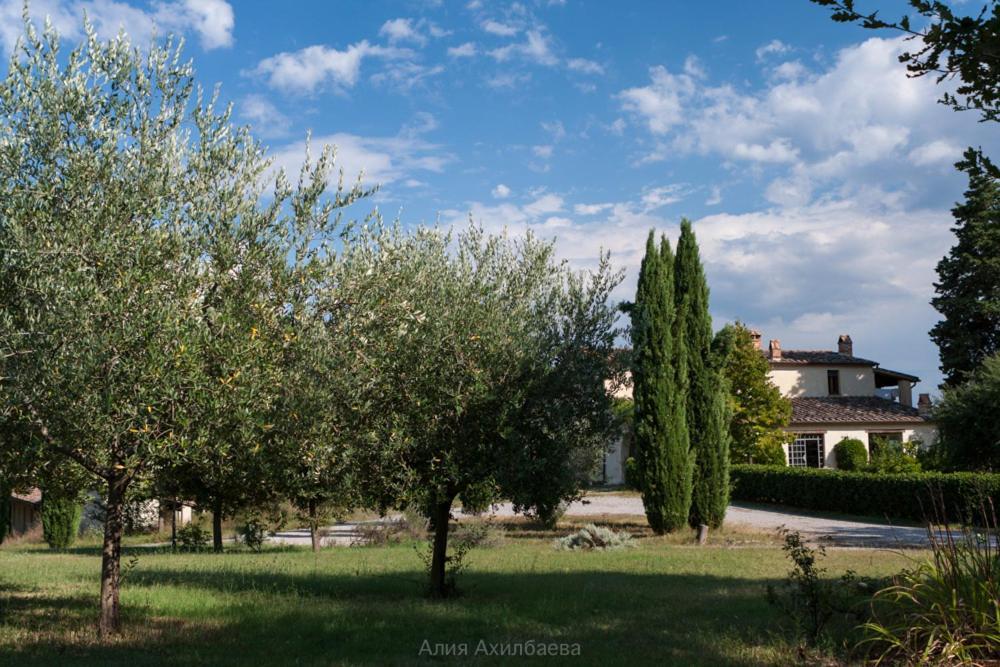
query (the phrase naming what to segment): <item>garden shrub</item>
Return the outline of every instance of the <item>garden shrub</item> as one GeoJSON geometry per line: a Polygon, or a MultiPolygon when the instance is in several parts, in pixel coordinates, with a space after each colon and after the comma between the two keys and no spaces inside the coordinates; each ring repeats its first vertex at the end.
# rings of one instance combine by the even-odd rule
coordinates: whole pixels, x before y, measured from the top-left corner
{"type": "Polygon", "coordinates": [[[848,571],[838,579],[827,578],[825,568],[819,567],[819,562],[827,555],[824,546],[813,548],[805,544],[799,533],[782,528],[778,530],[784,540],[783,551],[794,564],[785,581],[777,585],[767,585],[768,601],[782,611],[792,621],[798,634],[808,646],[815,647],[823,637],[830,622],[838,617],[857,622],[864,618],[865,604],[871,596],[869,580],[858,577],[853,571],[848,571]]]}
{"type": "Polygon", "coordinates": [[[849,471],[855,471],[864,469],[868,462],[868,454],[865,445],[858,439],[844,437],[840,442],[835,445],[834,450],[837,469],[849,471]]]}
{"type": "Polygon", "coordinates": [[[624,478],[626,487],[633,490],[640,490],[640,484],[638,465],[634,457],[629,456],[625,461],[624,472],[624,478]]]}
{"type": "Polygon", "coordinates": [[[193,519],[177,530],[177,537],[182,547],[186,550],[196,551],[206,547],[211,537],[210,531],[203,526],[201,516],[196,519],[193,519]]]}
{"type": "Polygon", "coordinates": [[[976,529],[965,526],[959,535],[941,528],[929,529],[932,557],[893,578],[892,585],[879,591],[872,602],[872,617],[864,627],[867,636],[861,645],[876,664],[995,664],[1000,652],[1000,552],[997,545],[1000,533],[994,511],[983,506],[976,529]]]}
{"type": "Polygon", "coordinates": [[[870,472],[887,473],[905,473],[920,472],[921,465],[917,457],[919,443],[913,442],[906,442],[877,436],[873,436],[871,446],[871,462],[868,468],[870,472]]]}
{"type": "Polygon", "coordinates": [[[969,521],[977,518],[984,503],[1000,506],[1000,474],[959,472],[955,473],[923,472],[900,474],[884,474],[869,472],[852,472],[840,470],[749,465],[732,465],[733,500],[780,504],[798,508],[921,521],[927,519],[939,502],[945,508],[942,512],[949,521],[969,521]]]}
{"type": "Polygon", "coordinates": [[[557,549],[568,550],[575,550],[579,549],[588,550],[597,549],[601,550],[616,549],[634,546],[631,534],[625,531],[616,532],[606,527],[588,524],[575,533],[557,539],[555,545],[557,549]]]}
{"type": "Polygon", "coordinates": [[[69,547],[73,542],[78,534],[82,516],[82,506],[77,498],[66,498],[45,494],[41,504],[41,517],[44,539],[51,549],[61,549],[69,547]]]}

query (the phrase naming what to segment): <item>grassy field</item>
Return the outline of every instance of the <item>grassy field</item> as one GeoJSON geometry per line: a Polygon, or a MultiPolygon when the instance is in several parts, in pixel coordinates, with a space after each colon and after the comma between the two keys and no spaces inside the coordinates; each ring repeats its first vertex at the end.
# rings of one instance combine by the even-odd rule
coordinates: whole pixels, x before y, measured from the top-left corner
{"type": "MultiPolygon", "coordinates": [[[[765,584],[782,579],[789,566],[778,546],[741,533],[715,535],[716,543],[705,548],[680,544],[681,538],[642,538],[636,548],[606,553],[555,551],[549,538],[513,529],[499,546],[474,550],[460,582],[465,594],[456,600],[435,603],[422,597],[423,569],[413,544],[327,549],[316,555],[307,550],[181,554],[132,547],[124,558],[138,557],[126,574],[123,596],[125,632],[114,644],[97,644],[94,634],[99,558],[96,547],[84,546],[57,554],[38,546],[18,545],[0,547],[0,662],[6,665],[151,665],[155,664],[266,665],[408,664],[432,661],[419,655],[423,642],[467,644],[470,656],[438,662],[498,664],[505,658],[473,656],[480,639],[488,643],[561,642],[579,645],[580,656],[554,659],[581,664],[672,664],[737,665],[790,663],[795,659],[794,643],[782,629],[779,613],[766,603],[765,584]]],[[[906,556],[884,551],[832,550],[826,562],[832,577],[849,568],[866,575],[886,576],[909,564],[906,556]]]]}

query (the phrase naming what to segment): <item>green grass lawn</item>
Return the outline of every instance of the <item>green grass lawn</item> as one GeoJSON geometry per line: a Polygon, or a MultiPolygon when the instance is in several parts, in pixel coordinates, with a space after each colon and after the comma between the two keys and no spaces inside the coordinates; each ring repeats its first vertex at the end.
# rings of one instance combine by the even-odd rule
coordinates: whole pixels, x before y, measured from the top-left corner
{"type": "MultiPolygon", "coordinates": [[[[556,551],[548,538],[508,537],[501,546],[473,550],[460,581],[464,596],[438,603],[423,598],[424,572],[412,545],[326,549],[317,555],[305,550],[239,551],[223,554],[173,554],[135,547],[126,551],[125,561],[138,554],[138,560],[126,575],[122,597],[125,633],[111,645],[96,642],[94,630],[98,586],[99,554],[89,546],[57,554],[35,546],[14,545],[0,548],[0,663],[22,665],[151,665],[155,664],[266,665],[408,664],[434,661],[497,664],[511,658],[472,656],[480,639],[488,643],[561,642],[580,645],[580,656],[554,659],[581,664],[770,664],[794,662],[794,642],[783,631],[778,612],[766,603],[765,584],[782,579],[789,567],[780,549],[772,544],[734,547],[722,543],[701,548],[676,543],[677,539],[643,538],[635,549],[601,553],[556,551]],[[422,658],[418,655],[425,639],[431,644],[466,643],[470,655],[464,658],[422,658]]],[[[906,556],[885,551],[832,550],[825,564],[833,577],[850,568],[864,575],[886,576],[909,564],[906,556]]]]}

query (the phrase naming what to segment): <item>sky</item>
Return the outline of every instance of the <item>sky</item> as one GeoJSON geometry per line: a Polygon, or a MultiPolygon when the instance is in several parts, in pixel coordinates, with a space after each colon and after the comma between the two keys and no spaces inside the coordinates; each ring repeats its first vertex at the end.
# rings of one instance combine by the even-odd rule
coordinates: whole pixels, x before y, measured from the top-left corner
{"type": "MultiPolygon", "coordinates": [[[[347,181],[359,176],[381,190],[363,206],[406,224],[464,225],[470,218],[490,231],[531,232],[555,240],[558,255],[581,269],[595,266],[602,248],[626,274],[616,297],[631,299],[646,237],[651,228],[675,241],[682,216],[693,222],[709,282],[715,327],[740,319],[788,349],[835,349],[838,334],[851,334],[856,354],[923,379],[917,390],[934,392],[941,379],[936,349],[927,334],[938,318],[931,306],[936,263],[953,243],[950,209],[962,196],[966,180],[952,166],[970,144],[996,155],[998,128],[936,103],[945,86],[907,76],[897,57],[909,45],[897,36],[832,22],[824,9],[804,0],[688,2],[607,2],[603,0],[369,0],[365,2],[180,0],[133,2],[109,0],[33,0],[31,14],[50,18],[66,39],[78,39],[85,10],[102,36],[125,29],[139,45],[169,33],[184,35],[201,85],[219,85],[238,122],[249,124],[280,165],[297,172],[309,132],[313,147],[334,143],[347,181]]],[[[21,0],[0,0],[0,46],[9,53],[20,31],[21,0]]],[[[896,0],[858,0],[859,10],[880,9],[889,19],[903,14],[904,5],[896,0]]]]}

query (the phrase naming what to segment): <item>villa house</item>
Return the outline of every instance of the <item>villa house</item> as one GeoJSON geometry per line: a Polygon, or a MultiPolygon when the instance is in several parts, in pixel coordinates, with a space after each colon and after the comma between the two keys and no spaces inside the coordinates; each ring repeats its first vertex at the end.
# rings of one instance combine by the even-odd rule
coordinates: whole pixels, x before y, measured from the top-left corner
{"type": "MultiPolygon", "coordinates": [[[[876,361],[854,356],[853,341],[849,335],[839,336],[836,350],[782,350],[779,340],[771,340],[766,350],[761,349],[760,332],[752,332],[755,346],[769,360],[771,380],[792,403],[792,417],[787,430],[796,435],[794,441],[785,447],[786,460],[790,466],[836,468],[834,446],[844,438],[857,438],[871,451],[872,443],[880,439],[931,443],[937,434],[931,418],[929,394],[920,394],[917,406],[912,405],[913,389],[920,379],[916,376],[884,368],[876,361]]],[[[624,463],[630,454],[629,442],[619,440],[606,454],[600,477],[608,484],[624,483],[624,463]]],[[[630,396],[630,389],[625,389],[618,396],[630,396]]]]}
{"type": "MultiPolygon", "coordinates": [[[[840,335],[835,351],[782,350],[779,341],[773,339],[764,353],[770,364],[770,379],[792,403],[792,417],[787,430],[795,434],[795,440],[785,448],[788,465],[804,467],[837,467],[833,447],[844,438],[857,438],[870,450],[876,438],[930,443],[937,433],[929,417],[930,403],[929,394],[920,394],[917,407],[912,406],[913,389],[920,379],[916,376],[883,368],[878,362],[855,356],[850,335],[840,335]]],[[[753,332],[755,343],[760,350],[760,333],[753,332]]]]}

